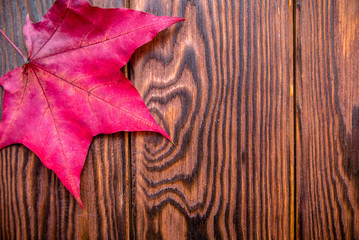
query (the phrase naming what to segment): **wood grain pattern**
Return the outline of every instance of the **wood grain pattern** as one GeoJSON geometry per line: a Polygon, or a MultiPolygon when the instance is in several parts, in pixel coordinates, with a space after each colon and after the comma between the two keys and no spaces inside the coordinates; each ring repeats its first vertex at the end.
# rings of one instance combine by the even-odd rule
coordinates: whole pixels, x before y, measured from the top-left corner
{"type": "Polygon", "coordinates": [[[131,61],[131,77],[159,124],[167,130],[174,141],[174,146],[161,136],[155,137],[151,134],[136,133],[131,135],[131,146],[134,180],[134,221],[137,239],[288,239],[294,235],[294,198],[294,150],[293,87],[293,9],[289,1],[204,1],[173,0],[164,2],[156,0],[132,0],[132,8],[160,15],[169,15],[190,18],[186,21],[163,32],[153,41],[137,51],[131,61]]]}
{"type": "MultiPolygon", "coordinates": [[[[81,195],[87,211],[82,210],[51,170],[45,168],[33,153],[20,144],[0,150],[0,239],[359,239],[359,2],[355,0],[275,0],[271,1],[239,0],[169,0],[91,0],[92,5],[104,7],[116,7],[123,6],[163,15],[187,17],[188,21],[176,25],[162,32],[155,40],[136,51],[129,66],[123,69],[139,90],[151,112],[174,140],[174,146],[161,136],[151,133],[121,133],[97,136],[91,145],[81,178],[81,195]]],[[[34,21],[40,20],[55,0],[0,0],[0,26],[22,51],[26,52],[22,31],[27,12],[34,21]]],[[[0,37],[0,75],[21,65],[22,59],[4,38],[0,37]]]]}
{"type": "Polygon", "coordinates": [[[355,0],[332,1],[310,0],[308,1],[297,1],[296,11],[297,33],[296,45],[297,49],[296,65],[297,93],[297,141],[297,239],[359,239],[359,92],[359,2],[355,0]]]}
{"type": "MultiPolygon", "coordinates": [[[[86,210],[84,211],[64,187],[53,172],[44,167],[36,155],[21,145],[10,146],[0,151],[0,239],[129,239],[130,231],[130,183],[128,134],[121,133],[110,135],[96,136],[90,148],[81,177],[81,194],[86,210]]],[[[47,11],[55,0],[45,1],[1,0],[1,9],[0,28],[4,29],[10,38],[25,52],[22,29],[27,11],[34,21],[38,21],[47,11]]],[[[10,70],[22,65],[22,59],[1,36],[0,40],[1,46],[1,75],[10,70]]],[[[123,1],[93,1],[94,6],[111,7],[123,6],[123,1]]]]}

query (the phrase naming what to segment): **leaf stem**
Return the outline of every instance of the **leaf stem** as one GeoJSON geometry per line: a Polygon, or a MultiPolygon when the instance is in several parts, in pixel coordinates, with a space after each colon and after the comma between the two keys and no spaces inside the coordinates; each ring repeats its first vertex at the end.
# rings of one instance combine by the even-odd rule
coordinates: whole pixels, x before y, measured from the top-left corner
{"type": "Polygon", "coordinates": [[[23,58],[26,62],[27,59],[24,55],[18,48],[7,36],[0,28],[0,33],[7,39],[16,50],[23,58]]]}

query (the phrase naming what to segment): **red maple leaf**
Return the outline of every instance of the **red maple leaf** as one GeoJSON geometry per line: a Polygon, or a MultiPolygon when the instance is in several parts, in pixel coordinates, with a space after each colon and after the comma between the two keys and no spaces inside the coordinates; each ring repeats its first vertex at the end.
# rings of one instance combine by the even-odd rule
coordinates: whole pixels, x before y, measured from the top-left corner
{"type": "Polygon", "coordinates": [[[0,149],[15,143],[22,143],[36,154],[46,167],[53,170],[67,189],[83,207],[80,197],[80,176],[93,136],[103,133],[108,134],[120,131],[156,131],[170,139],[164,130],[155,122],[135,88],[120,70],[129,60],[135,49],[153,39],[158,32],[177,22],[185,20],[183,18],[165,17],[157,17],[151,14],[127,9],[105,9],[91,6],[87,0],[57,0],[40,22],[32,23],[27,16],[24,32],[29,54],[24,65],[8,73],[0,78],[0,84],[4,87],[3,116],[0,125],[0,149]]]}

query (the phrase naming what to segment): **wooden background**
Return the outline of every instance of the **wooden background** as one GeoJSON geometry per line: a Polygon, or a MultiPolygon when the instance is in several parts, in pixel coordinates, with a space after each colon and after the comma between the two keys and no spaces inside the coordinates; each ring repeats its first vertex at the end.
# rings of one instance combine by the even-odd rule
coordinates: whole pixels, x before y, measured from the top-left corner
{"type": "MultiPolygon", "coordinates": [[[[91,146],[81,177],[81,194],[86,210],[82,209],[62,185],[53,172],[43,166],[36,155],[20,144],[0,150],[0,239],[359,239],[359,0],[353,0],[215,0],[126,0],[92,0],[93,5],[104,7],[126,7],[162,15],[185,17],[189,19],[162,32],[150,43],[137,50],[124,71],[135,85],[158,123],[170,134],[176,144],[172,145],[161,136],[151,133],[120,133],[96,136],[91,146]]],[[[27,12],[34,21],[39,21],[55,0],[0,0],[0,26],[22,51],[26,51],[22,31],[27,12]]],[[[22,65],[22,59],[4,38],[0,37],[0,75],[22,65]]]]}

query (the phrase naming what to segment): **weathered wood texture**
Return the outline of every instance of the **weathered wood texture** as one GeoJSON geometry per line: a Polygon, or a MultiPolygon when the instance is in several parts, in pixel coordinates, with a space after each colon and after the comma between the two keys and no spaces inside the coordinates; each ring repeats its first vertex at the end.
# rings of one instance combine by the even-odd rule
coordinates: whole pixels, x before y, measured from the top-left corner
{"type": "Polygon", "coordinates": [[[131,8],[156,14],[186,17],[187,21],[163,32],[153,41],[137,51],[131,61],[131,79],[140,92],[154,116],[173,138],[176,145],[171,144],[162,137],[141,133],[131,134],[131,149],[134,179],[134,221],[137,239],[289,239],[295,222],[290,213],[294,211],[294,146],[293,97],[291,93],[293,78],[293,6],[287,1],[198,1],[174,0],[165,2],[157,0],[132,0],[131,8]]]}
{"type": "MultiPolygon", "coordinates": [[[[86,210],[84,211],[64,187],[53,172],[44,167],[36,155],[21,145],[10,146],[0,151],[0,239],[113,239],[117,238],[124,239],[129,237],[129,202],[130,198],[129,163],[128,141],[125,132],[116,134],[96,137],[90,148],[81,177],[81,194],[86,210]]],[[[6,31],[7,35],[25,52],[22,30],[27,11],[34,21],[39,21],[55,1],[14,1],[2,0],[0,8],[1,13],[0,28],[6,31]]],[[[10,70],[22,65],[22,59],[6,41],[1,36],[0,40],[1,46],[1,75],[10,70]]],[[[94,1],[94,5],[107,7],[116,6],[123,6],[122,1],[94,1]]]]}
{"type": "Polygon", "coordinates": [[[311,0],[307,1],[297,1],[296,12],[297,33],[296,44],[296,78],[297,88],[296,123],[297,175],[297,237],[305,239],[359,239],[359,1],[355,0],[311,0]]]}

